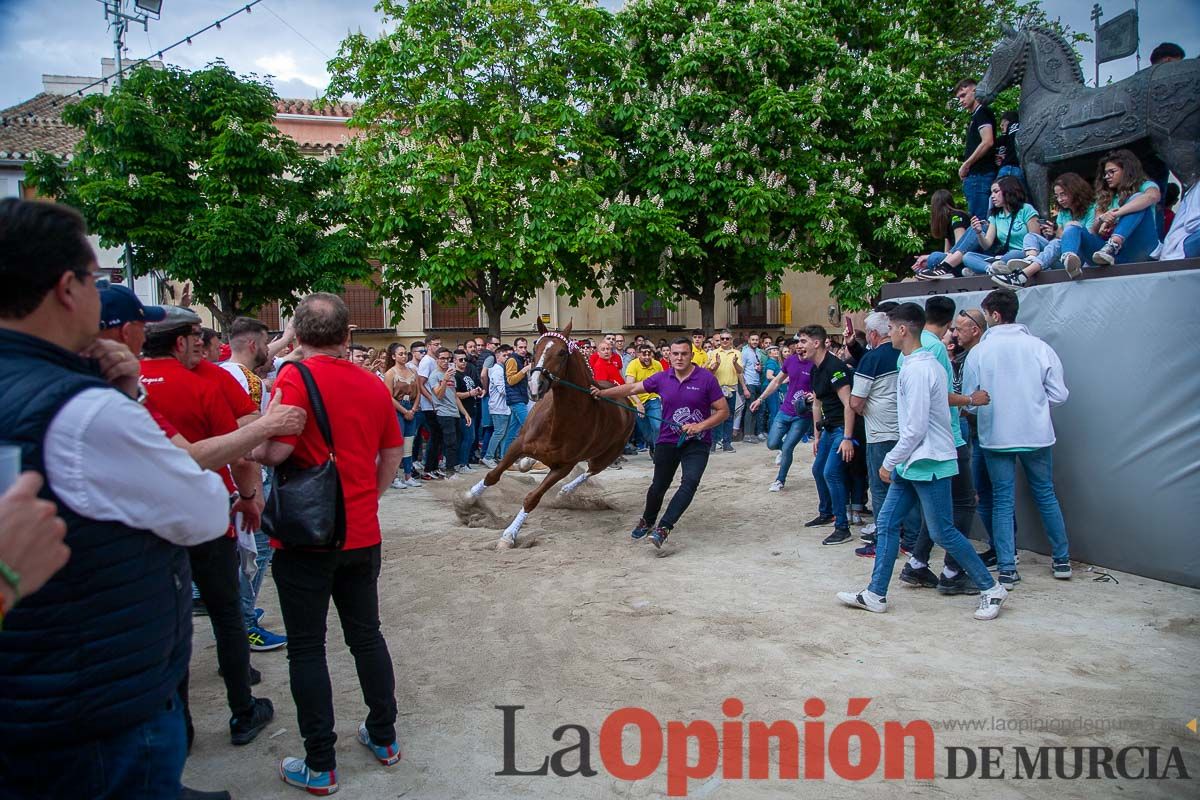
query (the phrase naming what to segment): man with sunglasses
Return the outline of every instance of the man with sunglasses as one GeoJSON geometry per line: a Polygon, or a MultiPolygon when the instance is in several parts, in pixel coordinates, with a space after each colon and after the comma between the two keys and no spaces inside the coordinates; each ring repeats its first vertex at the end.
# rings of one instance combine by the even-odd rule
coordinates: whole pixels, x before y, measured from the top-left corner
{"type": "Polygon", "coordinates": [[[733,347],[733,337],[731,331],[723,330],[720,334],[718,348],[709,354],[706,366],[716,377],[731,412],[718,433],[713,437],[712,452],[716,452],[718,437],[723,452],[736,452],[732,446],[733,420],[739,405],[739,396],[749,399],[750,393],[744,379],[744,370],[740,352],[733,347]]]}

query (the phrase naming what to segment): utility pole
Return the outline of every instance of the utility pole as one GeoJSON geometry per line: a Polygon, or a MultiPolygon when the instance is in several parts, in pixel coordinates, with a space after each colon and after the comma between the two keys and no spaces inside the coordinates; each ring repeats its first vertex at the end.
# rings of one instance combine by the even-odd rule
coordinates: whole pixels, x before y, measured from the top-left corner
{"type": "Polygon", "coordinates": [[[1136,57],[1136,70],[1140,72],[1140,55],[1141,51],[1140,28],[1140,15],[1139,0],[1134,0],[1135,12],[1137,44],[1136,57]]]}
{"type": "MultiPolygon", "coordinates": [[[[148,22],[151,17],[158,18],[158,12],[161,7],[161,2],[135,2],[132,10],[128,8],[128,0],[98,0],[104,7],[105,18],[113,34],[114,58],[115,72],[113,76],[114,84],[118,89],[122,83],[124,70],[122,58],[125,36],[130,22],[141,23],[144,29],[148,29],[148,22]]],[[[127,240],[124,245],[124,260],[127,285],[130,290],[136,292],[134,284],[134,272],[131,245],[127,240]]]]}
{"type": "Polygon", "coordinates": [[[1094,43],[1095,79],[1094,86],[1099,88],[1099,68],[1100,64],[1099,57],[1099,40],[1100,22],[1103,12],[1098,3],[1093,5],[1090,18],[1094,23],[1094,32],[1095,30],[1094,43]]]}

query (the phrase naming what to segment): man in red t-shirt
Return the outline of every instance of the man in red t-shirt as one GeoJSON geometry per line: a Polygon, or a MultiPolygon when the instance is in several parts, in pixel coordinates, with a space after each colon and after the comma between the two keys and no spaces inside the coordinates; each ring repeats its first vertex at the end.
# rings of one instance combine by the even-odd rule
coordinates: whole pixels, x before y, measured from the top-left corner
{"type": "Polygon", "coordinates": [[[611,343],[606,339],[602,339],[597,343],[596,350],[589,358],[589,365],[592,371],[594,379],[598,381],[604,380],[618,385],[624,383],[622,372],[622,364],[620,356],[613,352],[611,343]]]}
{"type": "MultiPolygon", "coordinates": [[[[381,564],[381,533],[378,517],[379,499],[386,493],[403,456],[403,439],[388,389],[376,376],[341,358],[350,338],[349,313],[345,303],[335,295],[320,293],[308,296],[297,306],[293,322],[306,367],[310,370],[327,413],[345,505],[346,537],[341,550],[318,550],[281,547],[277,540],[272,571],[288,637],[290,680],[307,757],[283,759],[279,771],[285,782],[322,795],[337,789],[333,703],[325,651],[327,614],[331,597],[336,607],[369,711],[357,737],[383,765],[390,766],[400,759],[395,723],[397,712],[392,661],[380,629],[377,585],[381,564]]],[[[309,468],[329,461],[329,447],[321,433],[299,368],[284,366],[276,382],[275,393],[285,404],[302,407],[309,415],[302,435],[278,438],[257,449],[253,455],[265,464],[277,465],[289,459],[296,468],[309,468]]]]}
{"type": "MultiPolygon", "coordinates": [[[[152,408],[190,442],[198,442],[238,431],[237,418],[216,383],[192,371],[201,351],[201,318],[187,309],[169,306],[164,320],[147,326],[140,377],[152,408]]],[[[193,578],[209,614],[217,641],[217,656],[232,714],[230,726],[232,744],[250,743],[273,718],[273,707],[269,699],[253,697],[250,686],[249,642],[241,611],[238,575],[239,559],[232,526],[227,536],[188,548],[193,578]]],[[[226,465],[217,470],[231,493],[243,489],[232,508],[257,528],[261,500],[257,495],[261,482],[258,465],[241,459],[231,469],[226,465]]],[[[187,709],[187,678],[179,690],[187,709]]]]}

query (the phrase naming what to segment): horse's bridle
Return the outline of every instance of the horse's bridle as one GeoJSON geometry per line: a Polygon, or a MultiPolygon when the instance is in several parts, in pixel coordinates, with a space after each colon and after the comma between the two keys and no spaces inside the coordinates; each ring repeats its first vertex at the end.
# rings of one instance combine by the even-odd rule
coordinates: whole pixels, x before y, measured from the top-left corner
{"type": "MultiPolygon", "coordinates": [[[[542,339],[549,338],[555,339],[563,343],[564,348],[561,354],[564,365],[566,359],[573,353],[579,350],[579,344],[558,331],[546,331],[535,340],[534,347],[535,352],[542,339]]],[[[553,388],[554,383],[560,379],[546,367],[538,365],[531,369],[530,376],[538,372],[542,373],[549,384],[549,388],[553,388]]]]}

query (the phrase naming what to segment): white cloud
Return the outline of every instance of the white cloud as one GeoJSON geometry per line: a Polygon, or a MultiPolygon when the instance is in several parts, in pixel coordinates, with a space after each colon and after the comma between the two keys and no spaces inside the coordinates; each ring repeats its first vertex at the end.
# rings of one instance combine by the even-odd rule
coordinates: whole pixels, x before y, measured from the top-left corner
{"type": "Polygon", "coordinates": [[[274,76],[281,81],[293,81],[297,80],[314,87],[323,88],[329,83],[329,75],[323,70],[311,63],[301,63],[297,61],[292,51],[284,51],[271,54],[255,59],[255,66],[264,72],[274,76]]]}

